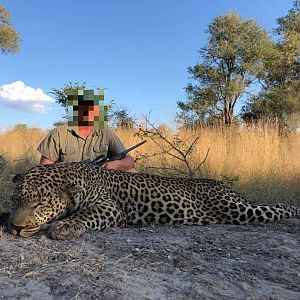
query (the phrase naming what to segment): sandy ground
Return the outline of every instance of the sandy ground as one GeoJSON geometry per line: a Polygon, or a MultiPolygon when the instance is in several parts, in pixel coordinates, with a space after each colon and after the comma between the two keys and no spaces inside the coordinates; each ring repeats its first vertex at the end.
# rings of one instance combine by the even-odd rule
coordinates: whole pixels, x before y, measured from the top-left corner
{"type": "Polygon", "coordinates": [[[249,300],[260,299],[300,299],[300,219],[278,223],[243,226],[222,225],[196,226],[170,226],[135,228],[113,228],[100,232],[88,232],[80,239],[68,241],[57,241],[49,239],[45,232],[40,232],[37,236],[27,239],[16,238],[2,230],[0,242],[0,299],[170,299],[245,299],[249,300]]]}

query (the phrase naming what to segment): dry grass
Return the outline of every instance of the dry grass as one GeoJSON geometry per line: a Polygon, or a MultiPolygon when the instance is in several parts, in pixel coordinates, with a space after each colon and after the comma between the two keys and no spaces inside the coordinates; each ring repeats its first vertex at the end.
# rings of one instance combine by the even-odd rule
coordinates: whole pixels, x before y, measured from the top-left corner
{"type": "Polygon", "coordinates": [[[37,161],[40,155],[36,149],[38,145],[41,140],[47,133],[37,129],[25,129],[23,130],[10,130],[0,133],[0,154],[10,160],[18,160],[28,158],[35,158],[37,161]]]}
{"type": "MultiPolygon", "coordinates": [[[[201,128],[197,130],[182,130],[179,134],[180,139],[186,144],[197,136],[201,138],[190,158],[195,165],[204,159],[209,147],[210,154],[196,176],[222,179],[235,185],[235,188],[246,195],[248,199],[263,202],[284,202],[299,205],[300,201],[300,134],[292,133],[285,135],[279,135],[277,130],[268,126],[263,126],[259,128],[223,130],[216,128],[201,128]]],[[[36,148],[46,133],[36,129],[12,130],[0,133],[0,153],[9,162],[0,175],[2,195],[8,195],[2,189],[11,189],[8,173],[24,172],[33,165],[37,164],[40,156],[36,148]]],[[[180,163],[170,156],[165,154],[143,159],[143,155],[152,155],[160,151],[158,147],[149,138],[147,143],[134,151],[132,155],[138,158],[138,170],[144,170],[149,167],[166,168],[170,166],[183,167],[180,163]]],[[[141,139],[134,135],[135,130],[117,130],[117,134],[127,147],[137,144],[141,139]]],[[[174,135],[170,130],[164,129],[169,140],[174,140],[174,135]]]]}

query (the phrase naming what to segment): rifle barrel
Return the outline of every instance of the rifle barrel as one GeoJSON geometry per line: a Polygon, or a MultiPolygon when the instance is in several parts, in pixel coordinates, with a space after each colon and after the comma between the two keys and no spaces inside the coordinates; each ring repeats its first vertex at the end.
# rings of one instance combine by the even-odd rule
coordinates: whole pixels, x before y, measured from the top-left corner
{"type": "Polygon", "coordinates": [[[127,153],[138,147],[147,142],[147,140],[145,140],[141,142],[125,150],[123,153],[127,153]]]}

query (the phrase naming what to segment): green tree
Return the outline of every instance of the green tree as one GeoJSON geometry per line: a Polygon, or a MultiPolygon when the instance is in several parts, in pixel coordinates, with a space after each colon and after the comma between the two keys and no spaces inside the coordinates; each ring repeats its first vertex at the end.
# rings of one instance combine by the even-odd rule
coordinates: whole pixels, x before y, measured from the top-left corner
{"type": "Polygon", "coordinates": [[[13,129],[15,131],[19,131],[23,132],[28,130],[29,129],[27,124],[16,124],[13,129]]]}
{"type": "Polygon", "coordinates": [[[262,120],[273,120],[275,119],[281,123],[280,125],[284,125],[289,116],[300,110],[300,94],[299,85],[297,88],[293,86],[283,88],[283,86],[278,87],[271,87],[266,90],[261,91],[258,95],[252,97],[247,105],[242,108],[241,112],[241,116],[244,121],[248,122],[262,120]]]}
{"type": "Polygon", "coordinates": [[[20,47],[19,46],[19,42],[21,41],[19,33],[13,28],[12,23],[10,19],[10,15],[6,8],[0,4],[0,45],[1,53],[3,54],[7,54],[11,53],[12,54],[18,52],[20,47]]]}
{"type": "Polygon", "coordinates": [[[270,50],[271,45],[271,41],[267,33],[256,23],[252,19],[244,20],[239,16],[235,14],[230,13],[215,18],[208,28],[209,39],[207,45],[199,50],[201,62],[193,67],[189,67],[188,71],[195,83],[189,83],[186,88],[186,92],[188,98],[186,102],[178,101],[178,107],[182,110],[178,117],[189,118],[193,121],[203,121],[217,119],[227,126],[231,126],[234,119],[234,110],[237,103],[248,92],[250,87],[263,75],[263,61],[265,57],[270,50]]]}
{"type": "Polygon", "coordinates": [[[299,17],[300,7],[300,1],[298,0],[294,0],[292,9],[290,10],[289,11],[287,15],[283,17],[281,17],[277,19],[278,27],[276,30],[277,33],[282,35],[288,33],[298,33],[299,35],[300,29],[300,21],[299,17]]]}
{"type": "Polygon", "coordinates": [[[75,82],[77,83],[68,82],[70,83],[65,84],[63,88],[57,89],[59,88],[52,88],[50,92],[54,97],[55,98],[55,102],[59,104],[65,108],[66,115],[64,117],[66,120],[68,117],[68,107],[67,103],[68,97],[68,92],[72,90],[77,90],[82,89],[83,91],[86,87],[86,82],[81,83],[75,82]]]}
{"type": "Polygon", "coordinates": [[[111,124],[116,127],[125,129],[132,128],[135,126],[136,120],[134,116],[132,116],[127,107],[121,106],[121,107],[116,105],[113,100],[112,104],[111,115],[111,124]]]}
{"type": "Polygon", "coordinates": [[[300,39],[300,0],[295,0],[293,7],[286,16],[277,19],[278,26],[275,31],[276,35],[278,36],[278,40],[274,48],[272,55],[266,62],[266,67],[267,75],[265,79],[267,88],[269,86],[274,87],[283,85],[299,78],[300,73],[299,71],[300,39]]]}
{"type": "Polygon", "coordinates": [[[278,38],[276,44],[275,41],[272,48],[265,60],[265,70],[261,81],[263,88],[257,96],[251,98],[247,105],[243,107],[241,116],[245,120],[252,119],[256,120],[262,118],[266,119],[275,118],[284,122],[291,115],[300,111],[300,0],[295,0],[292,8],[286,16],[277,19],[278,26],[275,32],[278,38]]]}

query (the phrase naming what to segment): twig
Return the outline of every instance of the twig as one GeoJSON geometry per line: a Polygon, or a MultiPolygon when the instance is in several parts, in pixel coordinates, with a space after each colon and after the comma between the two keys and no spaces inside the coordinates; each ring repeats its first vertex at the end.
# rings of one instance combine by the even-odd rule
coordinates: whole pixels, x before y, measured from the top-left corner
{"type": "Polygon", "coordinates": [[[161,152],[148,156],[143,157],[148,158],[153,157],[162,154],[166,154],[179,161],[183,163],[187,169],[187,173],[174,167],[149,167],[144,169],[166,170],[175,171],[181,174],[187,175],[192,178],[196,175],[195,174],[199,169],[205,162],[209,154],[210,149],[208,149],[205,157],[203,161],[194,168],[192,167],[189,159],[188,158],[190,154],[194,151],[195,146],[198,142],[200,137],[196,137],[190,144],[189,146],[184,143],[176,134],[173,141],[170,141],[150,120],[149,115],[147,116],[144,115],[145,121],[144,129],[140,124],[138,127],[139,131],[135,134],[138,136],[142,136],[150,138],[153,142],[161,151],[161,152]],[[167,144],[167,148],[163,145],[162,141],[167,144]]]}

